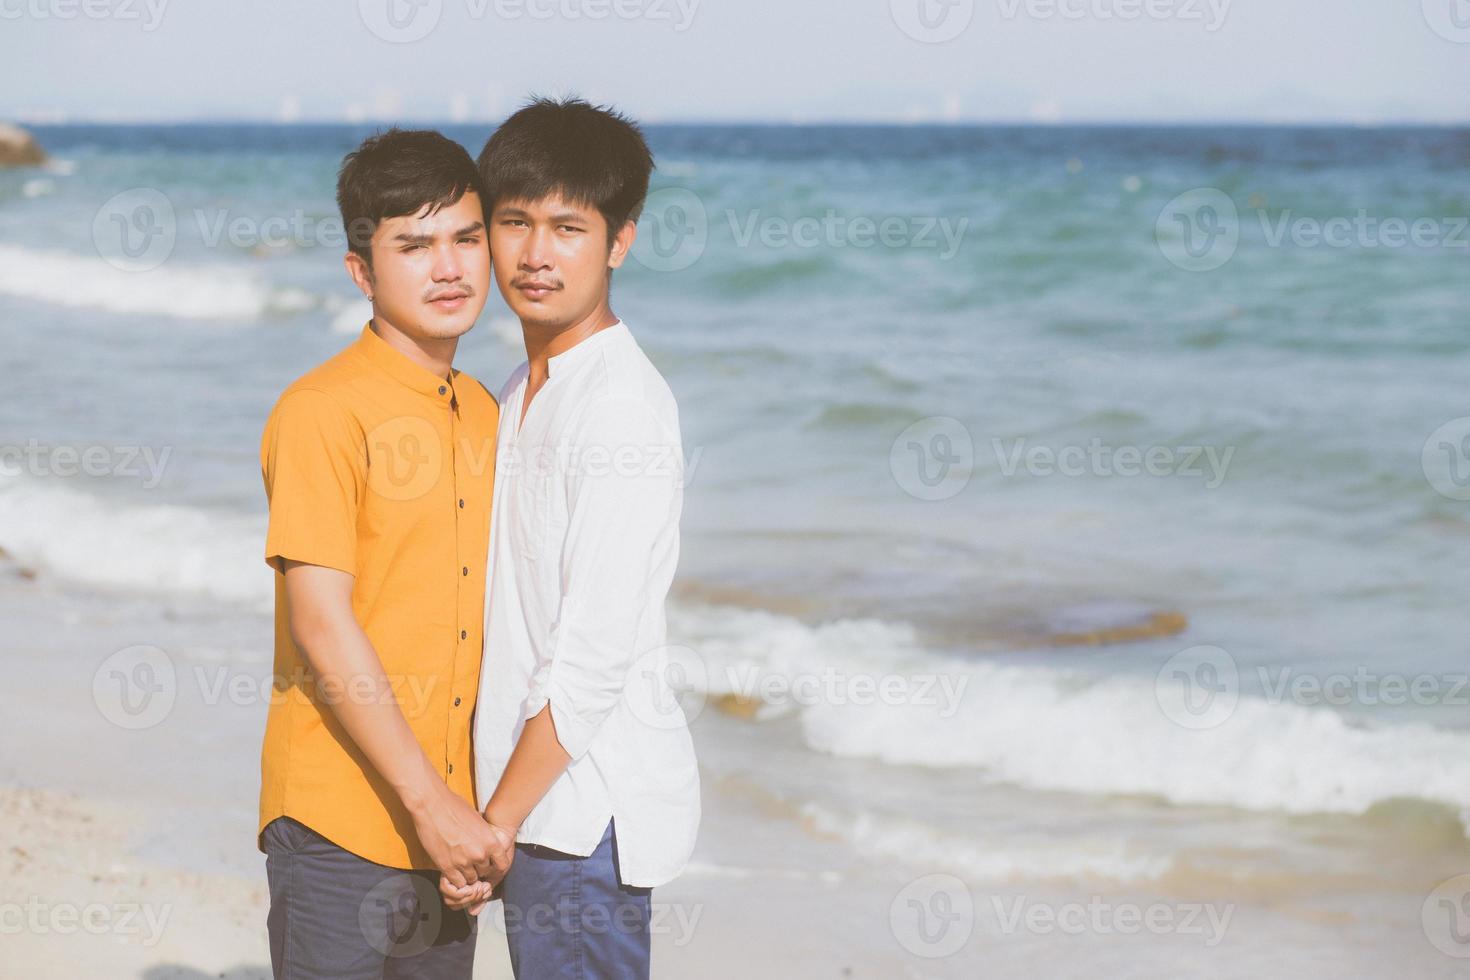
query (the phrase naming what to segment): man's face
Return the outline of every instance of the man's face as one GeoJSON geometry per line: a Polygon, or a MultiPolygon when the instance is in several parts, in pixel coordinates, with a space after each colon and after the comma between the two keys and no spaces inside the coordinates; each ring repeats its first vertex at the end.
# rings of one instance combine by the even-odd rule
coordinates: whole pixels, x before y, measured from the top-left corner
{"type": "Polygon", "coordinates": [[[491,215],[490,248],[496,282],[506,302],[523,323],[557,330],[582,321],[607,299],[610,270],[621,266],[636,230],[630,221],[609,245],[606,218],[593,206],[570,203],[557,194],[536,201],[500,200],[491,215]]]}
{"type": "Polygon", "coordinates": [[[470,191],[452,205],[434,212],[388,218],[379,223],[370,241],[371,267],[349,252],[349,270],[373,300],[375,312],[408,336],[429,340],[455,339],[471,329],[486,302],[490,277],[490,263],[480,197],[470,191]]]}

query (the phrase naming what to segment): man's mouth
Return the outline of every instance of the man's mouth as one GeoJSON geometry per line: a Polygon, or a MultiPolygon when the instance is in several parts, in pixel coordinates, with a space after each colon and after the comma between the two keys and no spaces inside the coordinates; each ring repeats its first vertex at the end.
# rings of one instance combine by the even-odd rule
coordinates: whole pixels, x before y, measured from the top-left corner
{"type": "Polygon", "coordinates": [[[528,298],[534,300],[539,300],[559,288],[553,284],[536,281],[527,281],[514,284],[515,288],[528,298]]]}
{"type": "Polygon", "coordinates": [[[461,308],[470,296],[468,291],[452,291],[432,298],[427,302],[442,311],[453,311],[461,308]]]}

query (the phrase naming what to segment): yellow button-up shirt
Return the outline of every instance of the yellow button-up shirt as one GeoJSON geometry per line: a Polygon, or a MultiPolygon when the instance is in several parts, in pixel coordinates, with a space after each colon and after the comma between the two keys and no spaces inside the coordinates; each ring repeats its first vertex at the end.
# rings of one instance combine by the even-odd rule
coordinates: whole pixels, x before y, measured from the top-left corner
{"type": "MultiPolygon", "coordinates": [[[[470,729],[480,674],[487,546],[499,408],[483,385],[461,371],[440,379],[373,334],[369,324],[358,341],[286,388],[266,423],[260,454],[269,509],[266,559],[275,571],[275,637],[274,684],[263,746],[259,830],[280,815],[290,816],[352,853],[376,863],[399,868],[433,868],[398,798],[343,731],[290,634],[282,568],[285,559],[340,569],[354,575],[353,612],[374,646],[415,737],[452,791],[475,805],[470,729]]],[[[349,680],[343,697],[364,696],[349,680]]]]}

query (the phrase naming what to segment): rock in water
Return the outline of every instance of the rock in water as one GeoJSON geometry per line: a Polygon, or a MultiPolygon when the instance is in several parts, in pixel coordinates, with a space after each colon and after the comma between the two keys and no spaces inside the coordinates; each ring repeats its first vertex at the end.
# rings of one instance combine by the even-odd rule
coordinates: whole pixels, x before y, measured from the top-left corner
{"type": "Polygon", "coordinates": [[[46,162],[46,155],[32,135],[24,130],[7,124],[0,123],[0,167],[11,166],[35,166],[46,162]]]}

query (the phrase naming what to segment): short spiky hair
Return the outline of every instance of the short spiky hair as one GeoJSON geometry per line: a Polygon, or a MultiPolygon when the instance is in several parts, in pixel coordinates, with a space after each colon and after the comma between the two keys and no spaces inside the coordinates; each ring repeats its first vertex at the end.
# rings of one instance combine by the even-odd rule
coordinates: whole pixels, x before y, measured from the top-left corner
{"type": "Polygon", "coordinates": [[[350,250],[370,262],[370,240],[379,223],[387,218],[420,213],[427,208],[430,213],[457,203],[467,192],[480,193],[478,171],[465,148],[436,131],[391,129],[368,138],[344,158],[338,175],[337,199],[350,250]]]}
{"type": "Polygon", "coordinates": [[[487,216],[501,200],[539,200],[554,193],[579,204],[595,207],[605,217],[610,241],[626,222],[638,220],[647,194],[654,159],[637,124],[609,107],[594,106],[579,98],[563,99],[535,98],[507,119],[490,137],[477,159],[487,216]]]}

